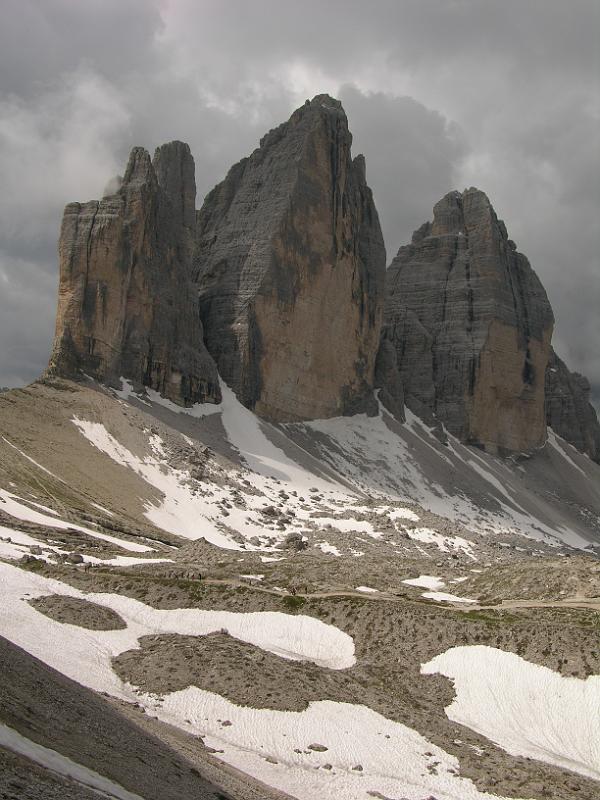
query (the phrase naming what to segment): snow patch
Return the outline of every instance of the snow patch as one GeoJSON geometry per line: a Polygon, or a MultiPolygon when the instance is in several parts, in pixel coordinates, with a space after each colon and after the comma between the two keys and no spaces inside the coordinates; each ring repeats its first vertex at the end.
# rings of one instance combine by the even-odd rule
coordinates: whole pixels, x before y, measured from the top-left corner
{"type": "Polygon", "coordinates": [[[427,592],[422,594],[423,597],[439,602],[462,603],[469,604],[476,603],[476,600],[457,596],[449,593],[432,591],[434,592],[427,592]]]}
{"type": "Polygon", "coordinates": [[[402,583],[412,586],[429,589],[434,591],[445,587],[445,582],[438,577],[426,575],[422,575],[413,579],[402,580],[402,583]]]}
{"type": "Polygon", "coordinates": [[[532,758],[577,772],[595,780],[600,780],[600,676],[591,676],[584,680],[572,677],[564,677],[546,667],[528,662],[515,654],[486,646],[477,645],[453,648],[437,656],[421,668],[423,674],[441,674],[452,680],[457,698],[445,709],[448,718],[481,734],[512,755],[532,758]]]}

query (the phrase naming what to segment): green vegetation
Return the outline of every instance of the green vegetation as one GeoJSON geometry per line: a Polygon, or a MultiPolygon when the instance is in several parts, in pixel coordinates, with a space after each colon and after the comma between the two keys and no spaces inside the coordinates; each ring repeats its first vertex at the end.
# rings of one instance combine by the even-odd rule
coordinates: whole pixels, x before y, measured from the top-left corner
{"type": "Polygon", "coordinates": [[[292,611],[298,610],[305,604],[306,600],[304,597],[293,595],[288,595],[283,598],[283,603],[286,608],[292,611]]]}

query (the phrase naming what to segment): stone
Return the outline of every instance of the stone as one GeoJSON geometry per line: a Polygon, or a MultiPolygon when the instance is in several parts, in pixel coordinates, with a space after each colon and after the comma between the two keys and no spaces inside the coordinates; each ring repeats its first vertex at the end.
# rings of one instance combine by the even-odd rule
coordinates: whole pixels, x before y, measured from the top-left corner
{"type": "Polygon", "coordinates": [[[55,341],[47,374],[73,378],[83,373],[109,385],[119,386],[121,376],[131,380],[136,387],[151,387],[180,406],[200,402],[219,402],[221,398],[216,366],[204,347],[196,290],[191,281],[195,206],[194,162],[188,146],[178,141],[158,147],[152,162],[147,151],[139,147],[132,149],[125,175],[116,192],[98,201],[68,204],[64,212],[59,245],[60,279],[55,341]]]}
{"type": "Polygon", "coordinates": [[[579,373],[570,371],[565,364],[552,349],[546,373],[546,423],[558,435],[600,464],[600,424],[595,410],[590,401],[590,385],[588,380],[579,373]]]}
{"type": "Polygon", "coordinates": [[[365,176],[364,157],[351,158],[352,137],[340,102],[321,94],[294,112],[288,121],[266,134],[257,150],[231,168],[224,181],[211,191],[197,217],[195,265],[206,344],[223,378],[244,405],[270,421],[297,421],[366,411],[377,413],[372,386],[382,318],[385,275],[385,250],[377,212],[365,176]]]}
{"type": "Polygon", "coordinates": [[[427,222],[414,233],[411,244],[401,247],[387,272],[384,339],[393,344],[407,407],[429,423],[439,422],[462,441],[499,454],[532,450],[545,444],[544,384],[554,320],[546,292],[529,263],[509,238],[504,223],[498,219],[485,193],[473,187],[461,193],[451,192],[435,205],[433,222],[427,222]]]}
{"type": "Polygon", "coordinates": [[[284,548],[300,552],[307,549],[308,545],[301,534],[297,532],[290,532],[286,537],[283,544],[284,548]]]}

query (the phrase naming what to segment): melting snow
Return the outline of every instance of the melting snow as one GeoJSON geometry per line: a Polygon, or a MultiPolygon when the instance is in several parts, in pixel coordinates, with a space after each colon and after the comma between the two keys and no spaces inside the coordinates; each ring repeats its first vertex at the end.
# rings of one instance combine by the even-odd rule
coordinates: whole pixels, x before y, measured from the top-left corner
{"type": "Polygon", "coordinates": [[[576,464],[567,452],[567,443],[552,430],[549,426],[547,429],[547,442],[552,447],[574,468],[579,472],[587,479],[589,479],[588,474],[576,464]]]}
{"type": "Polygon", "coordinates": [[[457,596],[452,594],[432,591],[421,594],[425,598],[440,602],[463,603],[467,604],[476,603],[476,600],[457,596]]]}
{"type": "Polygon", "coordinates": [[[351,518],[323,517],[313,517],[312,521],[321,527],[330,526],[340,531],[347,533],[357,531],[365,534],[373,538],[380,538],[383,534],[375,531],[373,525],[368,521],[351,518]]]}
{"type": "MultiPolygon", "coordinates": [[[[145,516],[156,526],[174,534],[191,539],[203,538],[217,546],[227,549],[241,549],[240,545],[235,542],[215,524],[215,518],[223,514],[220,510],[217,514],[216,504],[208,502],[202,497],[194,494],[189,484],[189,472],[170,467],[167,461],[162,442],[158,436],[151,436],[149,440],[152,454],[142,460],[119,443],[106,429],[104,425],[75,418],[72,420],[80,431],[94,446],[117,462],[130,468],[164,495],[162,502],[155,504],[147,502],[145,516]]],[[[223,490],[223,497],[229,494],[223,490]]]]}
{"type": "Polygon", "coordinates": [[[415,528],[413,529],[406,529],[409,538],[424,543],[436,545],[441,552],[450,552],[450,550],[461,551],[473,560],[477,560],[472,551],[474,544],[460,536],[446,536],[431,529],[427,528],[415,528]]]}
{"type": "Polygon", "coordinates": [[[445,582],[438,577],[426,575],[422,575],[417,578],[404,580],[403,579],[402,583],[416,587],[429,589],[434,591],[442,588],[445,586],[445,582]]]}
{"type": "Polygon", "coordinates": [[[596,780],[600,777],[600,676],[590,676],[585,680],[563,676],[545,667],[531,663],[512,653],[485,646],[463,646],[450,649],[421,667],[424,674],[441,674],[453,681],[457,698],[445,709],[449,719],[472,729],[495,743],[512,755],[532,758],[574,771],[596,780]]]}
{"type": "Polygon", "coordinates": [[[337,556],[341,556],[341,554],[337,548],[327,542],[322,542],[317,545],[323,553],[332,555],[337,556]]]}
{"type": "Polygon", "coordinates": [[[273,613],[239,614],[228,612],[204,612],[194,609],[168,611],[153,609],[129,598],[104,594],[86,595],[62,583],[0,563],[0,629],[11,641],[83,685],[142,705],[156,716],[189,732],[204,736],[206,744],[222,751],[219,755],[224,761],[301,800],[323,797],[335,800],[366,796],[368,792],[419,800],[432,793],[440,800],[505,800],[479,791],[469,779],[459,777],[459,761],[412,729],[385,718],[364,706],[328,701],[313,702],[303,712],[286,712],[237,706],[218,695],[193,687],[161,697],[145,694],[120,681],[111,668],[111,657],[138,646],[138,637],[150,633],[179,632],[190,636],[225,627],[236,637],[289,658],[309,658],[319,665],[340,669],[354,664],[353,641],[346,634],[313,618],[273,613]],[[54,594],[81,597],[114,609],[128,623],[125,630],[94,631],[60,623],[37,612],[24,598],[54,594]],[[308,748],[312,742],[320,742],[327,749],[320,753],[308,748]]]}
{"type": "Polygon", "coordinates": [[[133,599],[115,594],[99,593],[86,594],[63,583],[21,570],[11,565],[0,563],[0,617],[4,634],[12,641],[79,682],[89,685],[83,678],[87,670],[96,682],[92,688],[100,688],[107,674],[113,675],[109,656],[137,647],[139,637],[149,634],[174,634],[200,636],[225,629],[231,636],[290,660],[309,660],[320,666],[332,669],[346,669],[355,663],[353,639],[337,628],[312,617],[274,612],[243,613],[192,609],[161,610],[153,608],[133,599]],[[84,638],[73,637],[63,627],[37,612],[21,599],[26,591],[32,596],[56,594],[81,598],[116,611],[127,623],[127,630],[101,632],[87,631],[84,638]],[[67,651],[76,644],[78,649],[77,663],[67,664],[71,659],[67,651]]]}
{"type": "MultiPolygon", "coordinates": [[[[123,549],[133,552],[145,552],[152,551],[151,547],[127,541],[72,523],[61,520],[49,515],[56,513],[49,509],[45,509],[46,513],[41,513],[30,508],[13,495],[4,490],[0,489],[0,509],[15,518],[37,524],[65,530],[76,530],[94,538],[109,542],[123,549]]],[[[40,509],[44,507],[37,504],[40,509]]]]}

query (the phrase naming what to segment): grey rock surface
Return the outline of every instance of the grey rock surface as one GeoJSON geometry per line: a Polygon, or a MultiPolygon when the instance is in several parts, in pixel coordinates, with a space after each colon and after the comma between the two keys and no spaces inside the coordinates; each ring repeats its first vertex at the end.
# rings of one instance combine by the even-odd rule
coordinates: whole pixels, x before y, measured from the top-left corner
{"type": "MultiPolygon", "coordinates": [[[[179,800],[184,797],[212,800],[233,797],[203,777],[195,767],[154,736],[147,733],[120,714],[100,696],[58,673],[0,636],[0,654],[3,671],[3,691],[0,698],[0,720],[27,738],[43,746],[57,751],[73,761],[97,772],[128,790],[149,800],[179,800]]],[[[69,786],[53,773],[35,768],[31,776],[23,773],[23,783],[15,797],[37,800],[44,798],[87,798],[88,794],[79,784],[69,786]],[[54,788],[56,783],[63,784],[63,794],[54,788]]],[[[10,764],[10,772],[0,775],[0,797],[12,797],[8,792],[11,780],[19,774],[18,765],[10,764]]]]}
{"type": "Polygon", "coordinates": [[[425,419],[436,419],[458,438],[494,453],[525,451],[542,446],[545,440],[544,381],[554,317],[544,289],[528,261],[509,238],[503,222],[498,219],[485,193],[473,188],[448,194],[434,207],[434,219],[415,231],[411,244],[400,248],[387,273],[385,318],[386,338],[393,343],[408,408],[425,419]]]}
{"type": "Polygon", "coordinates": [[[340,102],[321,94],[294,112],[289,120],[264,136],[258,149],[230,169],[226,179],[208,195],[198,217],[195,263],[206,343],[222,377],[246,406],[274,422],[327,417],[373,409],[373,375],[382,319],[385,272],[385,250],[376,209],[365,176],[364,157],[351,158],[351,134],[340,102]]]}
{"type": "Polygon", "coordinates": [[[72,378],[82,372],[109,384],[116,384],[122,375],[138,386],[149,386],[180,405],[221,400],[216,368],[204,346],[196,294],[191,281],[193,233],[195,221],[195,192],[194,163],[188,145],[173,141],[157,149],[152,162],[146,149],[133,148],[124,178],[116,193],[97,201],[70,204],[65,208],[59,244],[60,282],[55,340],[48,373],[72,378]]]}
{"type": "Polygon", "coordinates": [[[595,410],[590,402],[590,383],[584,376],[576,372],[571,372],[552,348],[546,374],[546,412],[547,424],[557,434],[594,460],[600,463],[600,424],[595,410]]]}
{"type": "Polygon", "coordinates": [[[375,388],[379,390],[379,399],[385,408],[399,421],[405,421],[404,404],[404,389],[397,361],[397,353],[394,341],[389,338],[389,328],[383,328],[380,346],[377,354],[375,368],[375,388]]]}

